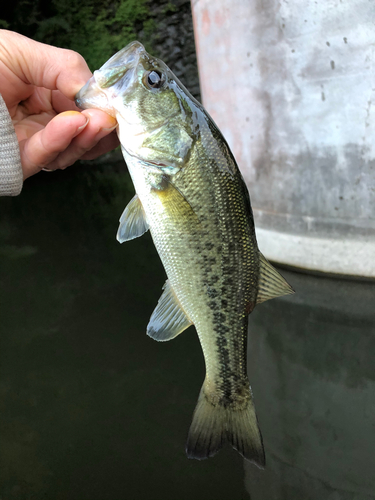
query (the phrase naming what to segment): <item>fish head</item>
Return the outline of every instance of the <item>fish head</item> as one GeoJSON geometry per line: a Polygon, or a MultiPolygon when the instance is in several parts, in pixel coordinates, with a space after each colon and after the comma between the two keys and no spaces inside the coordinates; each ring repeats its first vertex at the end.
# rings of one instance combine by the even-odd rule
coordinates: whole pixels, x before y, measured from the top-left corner
{"type": "Polygon", "coordinates": [[[121,107],[121,101],[125,94],[131,93],[134,82],[134,77],[139,59],[139,55],[143,48],[141,44],[137,42],[133,42],[118,52],[113,56],[98,70],[94,71],[94,74],[75,96],[75,102],[78,107],[82,109],[94,108],[102,110],[115,117],[121,107]]]}
{"type": "Polygon", "coordinates": [[[119,124],[118,133],[122,147],[130,154],[145,162],[164,167],[169,166],[172,172],[182,167],[198,130],[196,116],[198,103],[189,93],[164,62],[148,54],[142,44],[136,41],[131,43],[117,53],[100,68],[77,94],[75,100],[77,106],[83,109],[92,108],[100,109],[115,117],[119,124]]]}

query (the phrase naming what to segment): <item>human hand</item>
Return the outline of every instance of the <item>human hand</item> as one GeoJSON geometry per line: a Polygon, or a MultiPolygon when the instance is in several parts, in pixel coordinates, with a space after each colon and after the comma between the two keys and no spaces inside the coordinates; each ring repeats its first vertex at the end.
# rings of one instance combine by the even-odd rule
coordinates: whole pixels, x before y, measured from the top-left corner
{"type": "Polygon", "coordinates": [[[34,41],[19,34],[5,30],[0,30],[0,92],[6,104],[13,122],[19,142],[24,179],[38,172],[43,168],[51,170],[63,169],[80,159],[93,159],[118,146],[118,139],[113,131],[117,124],[116,120],[101,110],[91,109],[80,112],[74,103],[74,96],[92,75],[84,59],[76,52],[51,46],[34,41]]]}

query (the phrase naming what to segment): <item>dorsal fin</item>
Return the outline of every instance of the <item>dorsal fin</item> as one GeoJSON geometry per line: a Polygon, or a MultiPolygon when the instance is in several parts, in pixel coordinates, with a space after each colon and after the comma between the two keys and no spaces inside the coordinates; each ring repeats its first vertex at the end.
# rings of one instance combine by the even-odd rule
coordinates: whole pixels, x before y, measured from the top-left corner
{"type": "Polygon", "coordinates": [[[121,243],[125,242],[138,237],[144,234],[149,228],[149,226],[146,220],[146,216],[142,206],[141,202],[136,194],[129,203],[126,207],[122,215],[121,215],[119,228],[117,234],[117,240],[121,243]]]}
{"type": "Polygon", "coordinates": [[[293,289],[281,275],[266,259],[260,251],[260,274],[259,279],[257,300],[256,303],[258,304],[270,299],[280,296],[291,294],[295,293],[293,289]]]}
{"type": "Polygon", "coordinates": [[[193,324],[182,308],[168,280],[167,280],[163,288],[163,292],[154,311],[151,316],[147,329],[147,335],[158,341],[167,341],[173,339],[192,324],[193,324]]]}

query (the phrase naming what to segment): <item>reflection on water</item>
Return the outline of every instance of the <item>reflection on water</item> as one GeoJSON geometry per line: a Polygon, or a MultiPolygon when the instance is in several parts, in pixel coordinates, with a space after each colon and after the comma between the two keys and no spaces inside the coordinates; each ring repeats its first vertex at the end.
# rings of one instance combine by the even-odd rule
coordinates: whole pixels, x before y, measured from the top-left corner
{"type": "Polygon", "coordinates": [[[115,239],[119,215],[133,193],[122,167],[104,168],[97,166],[89,172],[74,168],[62,173],[42,174],[28,181],[20,198],[0,200],[0,499],[107,500],[127,499],[172,500],[251,500],[371,499],[374,491],[374,378],[373,359],[375,336],[374,285],[285,273],[299,294],[262,304],[250,317],[249,369],[267,456],[267,469],[262,471],[243,463],[241,457],[228,447],[212,459],[201,462],[186,459],[183,447],[204,374],[203,356],[193,327],[173,341],[160,344],[145,336],[146,325],[160,295],[165,275],[149,235],[120,246],[115,239]]]}
{"type": "Polygon", "coordinates": [[[249,347],[250,373],[256,398],[256,404],[267,453],[267,467],[265,471],[259,471],[245,464],[246,486],[252,500],[286,499],[321,500],[369,500],[375,498],[375,376],[374,360],[375,346],[375,284],[367,282],[363,283],[283,272],[284,276],[291,282],[297,291],[296,295],[265,303],[254,312],[250,322],[251,343],[249,347]]]}

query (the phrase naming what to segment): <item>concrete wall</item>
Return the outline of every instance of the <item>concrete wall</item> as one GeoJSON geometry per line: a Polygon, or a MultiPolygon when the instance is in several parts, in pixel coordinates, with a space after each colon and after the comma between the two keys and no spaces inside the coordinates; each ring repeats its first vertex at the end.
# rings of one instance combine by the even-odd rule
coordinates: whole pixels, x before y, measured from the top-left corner
{"type": "Polygon", "coordinates": [[[317,2],[313,1],[239,0],[193,0],[192,5],[203,103],[223,132],[233,151],[250,190],[260,247],[271,260],[303,268],[345,274],[375,277],[375,192],[374,37],[375,3],[362,0],[317,2]]]}

